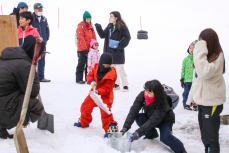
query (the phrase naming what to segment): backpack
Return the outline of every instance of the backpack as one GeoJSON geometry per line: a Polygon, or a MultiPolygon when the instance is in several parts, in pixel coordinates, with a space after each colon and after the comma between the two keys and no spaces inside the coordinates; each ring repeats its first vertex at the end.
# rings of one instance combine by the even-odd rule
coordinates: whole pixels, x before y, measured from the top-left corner
{"type": "Polygon", "coordinates": [[[175,92],[172,87],[169,86],[165,84],[162,84],[163,87],[165,92],[167,95],[169,99],[168,101],[171,108],[174,109],[177,105],[179,101],[179,95],[175,93],[175,92]]]}

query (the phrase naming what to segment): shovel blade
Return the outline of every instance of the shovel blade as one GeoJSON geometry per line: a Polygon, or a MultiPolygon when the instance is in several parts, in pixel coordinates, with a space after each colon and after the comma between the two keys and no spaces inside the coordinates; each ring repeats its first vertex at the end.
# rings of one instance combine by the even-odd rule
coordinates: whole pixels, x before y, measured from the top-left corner
{"type": "Polygon", "coordinates": [[[22,127],[18,127],[20,128],[16,128],[16,131],[14,135],[14,140],[17,152],[18,153],[29,153],[28,147],[26,141],[24,133],[22,129],[22,127]]]}
{"type": "Polygon", "coordinates": [[[54,133],[54,115],[46,113],[47,112],[44,112],[38,121],[37,128],[38,128],[42,130],[47,130],[52,133],[54,133]]]}

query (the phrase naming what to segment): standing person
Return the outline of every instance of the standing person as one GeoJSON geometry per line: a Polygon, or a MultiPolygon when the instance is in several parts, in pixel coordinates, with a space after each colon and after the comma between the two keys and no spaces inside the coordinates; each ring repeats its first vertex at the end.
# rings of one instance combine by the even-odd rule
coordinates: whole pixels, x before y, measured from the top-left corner
{"type": "MultiPolygon", "coordinates": [[[[98,64],[95,65],[93,69],[89,73],[87,77],[87,83],[92,85],[92,89],[94,85],[98,94],[99,95],[100,95],[103,101],[108,107],[111,110],[113,102],[114,96],[113,91],[113,87],[115,83],[117,77],[115,68],[111,67],[112,61],[112,57],[109,53],[106,53],[102,54],[98,64]]],[[[80,110],[81,114],[80,118],[78,122],[73,125],[75,126],[84,128],[88,127],[92,120],[92,114],[91,116],[93,109],[97,106],[90,96],[91,95],[88,95],[82,104],[80,110]]],[[[112,129],[117,129],[118,131],[117,123],[114,119],[112,114],[108,114],[103,110],[100,108],[101,117],[102,121],[102,126],[105,132],[104,138],[108,137],[109,133],[109,128],[112,129]]]]}
{"type": "Polygon", "coordinates": [[[99,43],[94,39],[92,39],[90,43],[90,49],[88,55],[87,67],[88,66],[87,72],[89,73],[94,67],[94,65],[99,63],[100,53],[98,49],[99,45],[99,43]]]}
{"type": "Polygon", "coordinates": [[[166,94],[162,85],[158,80],[152,80],[146,82],[144,86],[144,91],[141,91],[136,98],[128,114],[122,129],[120,132],[123,134],[127,132],[131,127],[131,126],[135,120],[139,127],[134,133],[130,135],[130,140],[131,142],[138,139],[145,134],[145,139],[153,139],[159,136],[158,135],[156,128],[159,128],[160,132],[160,140],[165,144],[171,148],[175,153],[187,153],[182,142],[172,134],[172,127],[175,120],[175,115],[172,109],[169,104],[169,100],[171,100],[166,94]],[[143,114],[138,112],[143,108],[143,114]]]}
{"type": "Polygon", "coordinates": [[[175,153],[187,153],[182,142],[172,134],[172,127],[175,120],[175,115],[172,109],[169,105],[169,98],[164,91],[164,88],[158,80],[152,80],[146,82],[144,86],[144,91],[141,91],[136,98],[131,108],[121,131],[122,134],[126,133],[131,127],[131,126],[135,120],[139,127],[134,133],[130,135],[130,140],[131,142],[138,139],[145,134],[145,139],[153,139],[159,136],[158,135],[156,128],[159,128],[160,132],[160,140],[165,144],[171,148],[175,153]],[[143,114],[138,112],[143,108],[143,114]]]}
{"type": "Polygon", "coordinates": [[[83,84],[85,84],[85,82],[83,79],[84,73],[85,71],[85,78],[86,80],[87,70],[87,62],[88,54],[90,46],[90,42],[93,38],[94,39],[96,40],[96,36],[92,25],[91,18],[92,18],[91,14],[87,11],[85,11],[83,15],[83,21],[79,23],[77,28],[76,31],[77,52],[78,58],[78,63],[76,69],[76,83],[83,84]]]}
{"type": "Polygon", "coordinates": [[[194,41],[190,44],[188,49],[187,51],[189,55],[186,57],[184,59],[182,63],[181,80],[180,78],[181,86],[183,89],[184,87],[183,95],[182,93],[183,99],[183,105],[184,109],[188,110],[192,110],[190,106],[186,104],[189,92],[191,88],[193,77],[193,72],[194,68],[193,63],[193,50],[195,46],[195,43],[198,41],[196,40],[194,41]]]}
{"type": "MultiPolygon", "coordinates": [[[[8,129],[14,128],[17,124],[19,120],[24,98],[31,66],[32,59],[28,55],[29,52],[33,55],[36,39],[32,36],[28,36],[23,46],[22,47],[9,47],[4,49],[0,58],[0,138],[4,139],[8,138],[12,138],[13,136],[7,132],[7,128],[8,129]]],[[[40,89],[40,85],[38,77],[36,72],[34,79],[30,97],[27,114],[25,120],[24,125],[27,125],[29,121],[34,122],[43,117],[44,108],[42,103],[37,99],[40,89]]]]}
{"type": "MultiPolygon", "coordinates": [[[[40,37],[39,38],[41,39],[39,34],[36,28],[35,28],[31,25],[33,20],[33,16],[31,12],[27,11],[29,12],[24,12],[19,14],[20,18],[19,19],[19,26],[17,30],[18,34],[19,44],[21,47],[25,44],[27,39],[25,39],[29,36],[32,36],[36,38],[40,37]]],[[[32,60],[33,56],[33,52],[27,52],[28,55],[32,60]]]]}
{"type": "Polygon", "coordinates": [[[219,137],[220,119],[220,114],[223,109],[223,104],[226,100],[226,92],[225,81],[223,75],[225,72],[225,60],[223,51],[221,47],[217,33],[212,29],[209,28],[202,31],[199,36],[199,40],[196,44],[193,53],[194,64],[196,73],[190,92],[187,103],[190,103],[194,101],[198,106],[198,118],[201,136],[201,138],[205,148],[205,153],[220,153],[219,137]]]}
{"type": "Polygon", "coordinates": [[[15,15],[16,17],[17,26],[19,26],[19,15],[20,13],[28,11],[28,5],[24,2],[19,2],[17,6],[17,8],[14,8],[12,13],[9,15],[15,15]]]}
{"type": "MultiPolygon", "coordinates": [[[[40,3],[35,3],[34,6],[34,12],[33,14],[34,18],[32,23],[33,27],[37,28],[37,29],[39,33],[42,38],[45,45],[43,49],[44,53],[46,50],[47,40],[48,42],[49,38],[50,32],[48,22],[46,17],[44,16],[43,15],[43,5],[40,3]]],[[[51,80],[45,78],[45,54],[43,54],[43,55],[39,61],[38,64],[38,74],[40,82],[50,82],[51,80]]]]}
{"type": "Polygon", "coordinates": [[[124,92],[128,90],[128,82],[126,73],[124,68],[125,60],[125,53],[124,48],[128,45],[131,38],[129,31],[127,26],[123,20],[120,13],[118,11],[114,11],[110,13],[110,17],[108,26],[103,30],[100,24],[95,24],[96,28],[97,31],[100,37],[101,38],[105,38],[104,47],[104,52],[107,52],[112,54],[114,67],[116,68],[118,77],[114,87],[117,89],[121,88],[120,87],[120,83],[122,84],[124,92]]]}

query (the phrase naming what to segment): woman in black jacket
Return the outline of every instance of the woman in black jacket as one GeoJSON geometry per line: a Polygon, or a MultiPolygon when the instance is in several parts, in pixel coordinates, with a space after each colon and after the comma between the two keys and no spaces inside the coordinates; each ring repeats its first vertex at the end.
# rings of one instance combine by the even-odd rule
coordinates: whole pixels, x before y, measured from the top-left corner
{"type": "Polygon", "coordinates": [[[169,97],[165,93],[162,85],[158,80],[146,81],[144,88],[145,90],[139,93],[134,102],[130,110],[123,127],[121,131],[119,131],[123,134],[129,130],[135,120],[139,127],[134,133],[130,135],[130,140],[131,142],[139,138],[144,135],[148,139],[152,139],[158,137],[158,134],[156,128],[159,128],[160,134],[160,139],[163,143],[167,145],[176,153],[186,153],[183,143],[179,139],[172,135],[172,126],[175,121],[175,116],[173,111],[169,104],[169,97]],[[138,112],[143,108],[143,114],[138,112]]]}
{"type": "Polygon", "coordinates": [[[125,59],[125,55],[124,48],[128,45],[131,38],[128,28],[122,18],[120,13],[118,11],[114,11],[110,13],[110,18],[109,20],[110,22],[107,27],[103,30],[100,24],[95,24],[96,28],[97,31],[100,37],[101,38],[105,38],[104,45],[104,52],[108,52],[112,54],[113,60],[113,64],[115,67],[117,71],[118,77],[115,86],[118,90],[121,82],[122,85],[124,90],[128,90],[128,84],[127,77],[126,73],[124,69],[125,59]]]}

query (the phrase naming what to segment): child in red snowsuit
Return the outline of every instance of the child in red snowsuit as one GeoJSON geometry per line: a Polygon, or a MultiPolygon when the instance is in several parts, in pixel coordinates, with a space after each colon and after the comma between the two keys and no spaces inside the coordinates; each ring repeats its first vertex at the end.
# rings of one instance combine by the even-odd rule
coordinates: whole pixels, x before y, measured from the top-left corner
{"type": "MultiPolygon", "coordinates": [[[[111,67],[112,61],[112,56],[109,54],[106,53],[102,54],[98,64],[95,65],[93,69],[89,73],[87,77],[87,83],[90,84],[93,82],[93,84],[96,84],[96,90],[98,94],[99,95],[100,95],[103,101],[108,107],[111,110],[113,102],[114,97],[113,93],[113,89],[117,76],[116,71],[114,67],[111,67]]],[[[81,115],[78,123],[73,124],[78,127],[82,127],[83,128],[88,127],[92,120],[92,116],[91,114],[95,106],[96,108],[97,106],[89,95],[88,95],[82,104],[80,109],[81,115]]],[[[107,133],[110,126],[116,125],[117,128],[117,122],[113,119],[113,115],[111,114],[109,115],[104,111],[100,108],[101,117],[102,121],[102,126],[106,134],[103,136],[106,137],[107,133]]]]}

